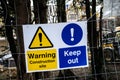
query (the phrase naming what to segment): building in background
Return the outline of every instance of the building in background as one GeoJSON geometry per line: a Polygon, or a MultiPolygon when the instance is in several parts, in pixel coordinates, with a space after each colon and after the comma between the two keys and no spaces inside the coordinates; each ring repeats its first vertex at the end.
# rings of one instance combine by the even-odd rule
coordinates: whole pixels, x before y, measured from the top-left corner
{"type": "Polygon", "coordinates": [[[119,11],[120,7],[120,0],[103,0],[104,2],[103,16],[104,18],[108,17],[112,17],[115,16],[113,17],[120,16],[120,9],[119,11]]]}
{"type": "Polygon", "coordinates": [[[106,27],[106,28],[111,30],[114,31],[116,27],[120,26],[120,0],[103,0],[103,6],[104,4],[103,13],[103,17],[104,21],[103,22],[104,24],[102,25],[106,25],[102,27],[106,27]]]}

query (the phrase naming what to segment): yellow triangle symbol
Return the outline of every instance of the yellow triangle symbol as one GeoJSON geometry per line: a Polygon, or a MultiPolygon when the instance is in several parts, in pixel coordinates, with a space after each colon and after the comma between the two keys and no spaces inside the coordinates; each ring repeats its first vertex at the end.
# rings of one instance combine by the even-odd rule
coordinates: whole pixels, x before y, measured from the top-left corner
{"type": "Polygon", "coordinates": [[[44,32],[42,28],[40,27],[39,27],[36,32],[29,46],[29,49],[33,49],[44,48],[48,48],[53,47],[53,45],[47,36],[44,32]]]}

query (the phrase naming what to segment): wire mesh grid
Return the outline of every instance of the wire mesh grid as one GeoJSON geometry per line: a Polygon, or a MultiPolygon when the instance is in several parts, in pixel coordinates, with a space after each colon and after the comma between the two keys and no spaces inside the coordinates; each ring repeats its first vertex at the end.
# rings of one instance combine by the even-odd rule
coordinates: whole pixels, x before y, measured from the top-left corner
{"type": "MultiPolygon", "coordinates": [[[[102,75],[103,79],[104,80],[120,80],[120,60],[118,55],[117,57],[115,53],[114,55],[114,51],[112,56],[109,55],[112,52],[108,50],[109,51],[105,50],[107,51],[103,51],[104,53],[103,59],[104,57],[103,69],[102,73],[96,74],[92,74],[91,61],[91,54],[89,53],[88,52],[89,56],[89,67],[83,68],[79,68],[66,70],[56,71],[48,71],[46,76],[46,72],[42,72],[42,78],[37,80],[93,80],[93,76],[100,75],[102,75]],[[108,55],[106,55],[107,53],[108,55]],[[112,59],[113,57],[113,61],[112,59]],[[69,74],[71,75],[68,75],[69,74]]],[[[2,65],[4,66],[0,68],[1,71],[0,72],[1,75],[0,76],[1,79],[0,80],[16,80],[17,72],[16,67],[15,67],[13,58],[11,58],[6,60],[2,62],[1,61],[1,65],[2,65]]],[[[6,41],[5,46],[8,46],[8,44],[6,40],[5,43],[6,41]]],[[[96,78],[95,80],[97,80],[96,78]]]]}
{"type": "MultiPolygon", "coordinates": [[[[92,76],[95,75],[102,75],[104,79],[105,80],[119,80],[120,78],[120,63],[118,62],[114,62],[110,63],[112,62],[106,63],[106,61],[104,65],[104,69],[103,73],[96,74],[92,74],[91,71],[90,65],[88,68],[84,68],[70,69],[74,74],[74,75],[72,74],[68,76],[69,75],[66,75],[70,73],[65,73],[64,75],[64,70],[61,71],[63,73],[60,75],[59,76],[60,72],[59,74],[60,71],[53,71],[48,72],[49,74],[49,76],[47,77],[44,76],[47,74],[43,73],[42,74],[42,78],[37,80],[92,80],[92,76]]],[[[15,67],[10,67],[11,64],[9,60],[8,62],[8,66],[7,67],[3,67],[3,69],[0,74],[3,75],[1,80],[7,80],[5,79],[9,80],[13,80],[16,79],[16,74],[17,76],[16,69],[15,67]]]]}
{"type": "MultiPolygon", "coordinates": [[[[109,30],[109,26],[108,25],[111,25],[105,22],[106,23],[102,25],[104,26],[104,25],[106,26],[107,25],[107,27],[103,27],[102,33],[103,32],[102,42],[103,44],[102,43],[103,49],[103,65],[102,65],[103,67],[101,72],[100,73],[94,73],[93,75],[92,71],[93,68],[95,72],[96,72],[96,65],[92,66],[94,67],[92,68],[91,63],[92,63],[91,59],[91,55],[90,48],[92,48],[93,47],[88,47],[88,53],[89,63],[89,67],[81,68],[72,69],[64,70],[50,71],[46,72],[42,72],[41,74],[41,78],[37,80],[97,80],[96,76],[99,75],[101,75],[103,80],[120,80],[120,54],[119,50],[120,46],[119,48],[120,45],[118,41],[118,37],[117,39],[116,36],[110,36],[115,33],[116,35],[117,33],[118,32],[113,32],[109,30]],[[105,31],[107,32],[104,32],[105,31]],[[114,44],[116,45],[113,45],[114,44]]],[[[10,58],[4,59],[0,63],[0,80],[16,80],[17,74],[17,69],[15,65],[14,60],[11,55],[10,58]]],[[[8,53],[10,53],[9,48],[9,44],[7,40],[7,38],[6,36],[4,40],[0,40],[1,42],[0,41],[0,46],[1,52],[4,52],[6,49],[7,51],[4,56],[8,53]]],[[[19,55],[23,55],[25,53],[22,53],[19,55]]],[[[95,59],[93,55],[94,60],[95,62],[95,59]]],[[[30,74],[33,75],[33,73],[30,74]]],[[[109,21],[108,19],[107,21],[109,21]]]]}
{"type": "MultiPolygon", "coordinates": [[[[112,49],[111,44],[108,44],[110,39],[109,37],[106,37],[105,40],[103,38],[103,47],[104,45],[103,52],[103,67],[101,73],[97,74],[98,73],[92,74],[91,59],[91,53],[88,53],[89,63],[89,67],[84,68],[80,68],[65,70],[52,71],[48,71],[46,75],[46,72],[42,72],[41,76],[43,77],[37,80],[97,80],[96,77],[92,77],[94,76],[101,75],[103,79],[104,80],[120,80],[120,59],[119,55],[120,57],[119,47],[120,46],[118,42],[117,45],[118,43],[117,48],[118,49],[113,48],[112,49]]],[[[14,62],[13,58],[9,58],[11,59],[4,60],[2,61],[1,59],[0,64],[0,80],[16,80],[17,73],[17,69],[14,63],[14,62]]],[[[4,52],[2,51],[6,50],[5,46],[9,47],[8,45],[7,38],[5,38],[5,39],[2,43],[0,39],[0,42],[0,52],[4,52]],[[5,44],[1,45],[3,43],[5,44]],[[4,50],[1,49],[3,49],[4,47],[4,50]]],[[[111,27],[109,28],[108,24],[113,26],[115,25],[110,24],[109,20],[105,20],[105,23],[107,24],[104,24],[105,28],[104,26],[105,31],[107,30],[107,32],[105,32],[105,34],[106,36],[109,32],[108,29],[112,28],[111,27]]],[[[47,13],[52,16],[52,14],[56,19],[56,14],[54,14],[47,13]]],[[[56,21],[51,21],[53,18],[50,18],[50,22],[50,23],[54,22],[58,22],[56,21]]],[[[96,71],[95,68],[96,70],[95,66],[96,67],[95,64],[93,69],[96,71]]],[[[50,8],[52,9],[48,9],[51,10],[55,8],[56,9],[55,7],[50,8]]],[[[33,75],[32,72],[31,75],[33,75]]],[[[6,53],[8,53],[7,51],[6,53]]]]}

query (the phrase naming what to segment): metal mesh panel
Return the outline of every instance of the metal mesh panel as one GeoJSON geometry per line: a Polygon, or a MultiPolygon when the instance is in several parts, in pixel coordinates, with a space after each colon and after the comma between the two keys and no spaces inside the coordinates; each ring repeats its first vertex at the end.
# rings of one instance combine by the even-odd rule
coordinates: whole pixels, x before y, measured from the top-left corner
{"type": "MultiPolygon", "coordinates": [[[[120,78],[120,59],[117,57],[120,57],[115,55],[114,56],[114,52],[112,52],[108,50],[108,52],[106,49],[106,53],[104,50],[104,56],[103,56],[105,60],[104,59],[103,69],[102,73],[96,74],[92,74],[91,69],[91,56],[89,52],[89,67],[85,68],[81,68],[71,69],[68,71],[68,74],[67,72],[66,74],[67,70],[57,71],[50,71],[48,75],[50,76],[46,77],[45,78],[46,74],[47,73],[42,73],[42,78],[37,80],[91,80],[93,79],[93,75],[102,75],[103,79],[106,80],[119,80],[120,78]],[[109,56],[110,53],[113,53],[113,55],[111,55],[109,56]],[[111,60],[111,57],[113,57],[113,60],[111,60]],[[69,74],[71,75],[66,75],[69,74]],[[107,53],[107,57],[106,55],[107,53]],[[69,72],[70,71],[72,72],[69,72]]],[[[10,59],[5,60],[2,62],[0,62],[0,80],[16,80],[16,75],[17,75],[16,71],[16,67],[14,66],[14,62],[12,58],[10,59]]]]}
{"type": "MultiPolygon", "coordinates": [[[[91,59],[91,54],[88,50],[89,66],[90,67],[83,68],[69,69],[71,70],[51,71],[47,73],[49,74],[47,74],[44,72],[42,72],[42,78],[37,80],[96,80],[96,77],[93,78],[93,76],[102,75],[102,78],[105,80],[120,80],[120,49],[120,45],[116,36],[113,36],[112,38],[111,34],[114,34],[114,32],[110,30],[114,30],[112,26],[115,28],[115,24],[117,26],[114,21],[116,21],[117,20],[113,20],[110,22],[109,23],[110,19],[109,20],[105,19],[107,20],[103,20],[103,31],[102,31],[104,35],[103,35],[102,39],[103,51],[103,68],[101,72],[102,73],[96,74],[92,74],[91,59]],[[110,24],[110,28],[109,26],[110,24]]],[[[0,40],[0,43],[0,73],[0,80],[16,80],[17,72],[14,62],[14,59],[10,57],[12,57],[9,54],[10,58],[4,59],[2,58],[8,53],[10,53],[9,48],[9,46],[6,37],[4,38],[6,39],[0,40]],[[1,55],[3,52],[4,54],[5,55],[1,55]]],[[[54,9],[56,12],[56,5],[52,5],[48,10],[52,12],[48,12],[48,16],[49,21],[47,22],[52,23],[56,23],[57,21],[57,15],[58,14],[54,13],[54,9]]],[[[95,68],[96,67],[95,64],[93,69],[96,71],[95,68]]],[[[117,22],[118,25],[120,22],[117,22]]],[[[89,47],[89,49],[93,47],[89,47]]],[[[21,55],[23,54],[22,52],[21,55]]],[[[16,26],[18,26],[17,24],[16,26]]],[[[31,75],[33,75],[32,73],[31,75]]],[[[115,33],[116,34],[116,31],[115,33]]]]}

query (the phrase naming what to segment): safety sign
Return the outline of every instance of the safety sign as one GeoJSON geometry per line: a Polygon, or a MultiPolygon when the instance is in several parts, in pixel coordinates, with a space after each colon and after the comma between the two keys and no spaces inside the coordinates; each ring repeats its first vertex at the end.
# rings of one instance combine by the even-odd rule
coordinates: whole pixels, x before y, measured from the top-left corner
{"type": "Polygon", "coordinates": [[[80,26],[76,24],[72,23],[67,25],[66,25],[62,32],[62,38],[65,43],[69,45],[75,45],[81,40],[83,36],[83,32],[80,26]],[[78,35],[79,35],[79,36],[78,37],[78,35]]]}
{"type": "Polygon", "coordinates": [[[66,23],[46,24],[27,25],[23,25],[23,35],[24,39],[25,55],[26,65],[26,69],[28,73],[33,72],[38,72],[55,70],[68,69],[72,68],[76,68],[87,67],[88,66],[88,62],[87,45],[87,22],[85,21],[80,21],[82,22],[66,23]]]}
{"type": "Polygon", "coordinates": [[[42,48],[49,47],[53,47],[53,45],[47,36],[44,32],[41,27],[39,27],[36,32],[29,46],[30,49],[42,48]]]}

